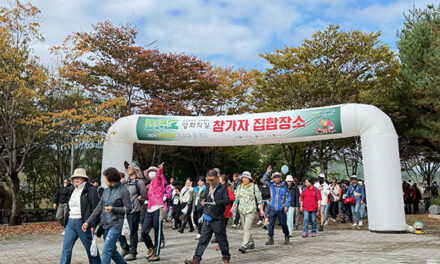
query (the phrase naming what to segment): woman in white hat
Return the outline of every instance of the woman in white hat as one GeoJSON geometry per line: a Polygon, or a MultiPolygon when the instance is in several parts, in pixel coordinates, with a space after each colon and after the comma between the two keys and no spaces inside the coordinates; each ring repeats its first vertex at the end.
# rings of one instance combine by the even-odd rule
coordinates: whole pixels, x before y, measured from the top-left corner
{"type": "Polygon", "coordinates": [[[74,184],[74,189],[70,197],[68,204],[68,217],[63,244],[62,255],[61,254],[60,264],[70,263],[72,256],[72,250],[75,243],[78,238],[79,237],[86,250],[90,263],[96,264],[101,262],[100,256],[92,257],[90,253],[90,249],[92,241],[92,232],[97,225],[99,220],[91,222],[89,226],[86,229],[82,230],[82,226],[92,213],[99,203],[99,199],[97,191],[92,185],[88,183],[88,177],[85,169],[80,168],[76,169],[71,177],[71,180],[74,184]]]}
{"type": "Polygon", "coordinates": [[[254,241],[252,237],[252,225],[255,218],[256,206],[256,200],[260,210],[260,214],[264,216],[263,205],[261,193],[257,185],[253,183],[253,180],[250,172],[244,171],[241,176],[242,184],[237,188],[236,193],[234,204],[230,211],[233,212],[237,206],[243,225],[243,231],[244,231],[242,243],[239,249],[240,252],[245,253],[249,249],[254,249],[255,245],[254,241]]]}
{"type": "Polygon", "coordinates": [[[289,235],[291,236],[293,235],[294,225],[298,227],[299,215],[299,202],[300,192],[298,187],[295,183],[293,178],[291,175],[287,175],[286,180],[287,185],[286,187],[291,196],[291,200],[289,208],[287,212],[287,224],[289,231],[289,235]],[[295,215],[297,219],[295,222],[295,215]]]}

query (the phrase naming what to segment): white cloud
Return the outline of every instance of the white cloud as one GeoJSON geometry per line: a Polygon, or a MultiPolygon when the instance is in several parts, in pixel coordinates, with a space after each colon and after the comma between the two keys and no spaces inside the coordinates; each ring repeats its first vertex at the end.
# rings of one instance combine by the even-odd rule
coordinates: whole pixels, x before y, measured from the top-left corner
{"type": "Polygon", "coordinates": [[[144,45],[156,41],[154,46],[165,52],[188,53],[224,66],[244,66],[251,67],[265,63],[257,54],[287,45],[297,45],[316,31],[324,29],[329,23],[340,24],[343,29],[358,29],[368,31],[383,31],[382,40],[392,44],[396,39],[396,33],[402,25],[402,14],[415,5],[422,8],[429,2],[422,0],[400,0],[378,4],[360,3],[354,0],[282,0],[278,1],[256,0],[222,0],[218,1],[208,0],[132,0],[128,1],[116,0],[89,1],[85,0],[31,0],[42,12],[42,30],[47,42],[40,44],[34,44],[33,49],[46,62],[50,61],[48,48],[61,43],[67,35],[74,32],[91,30],[91,24],[108,19],[116,24],[135,23],[139,31],[137,44],[144,45]]]}

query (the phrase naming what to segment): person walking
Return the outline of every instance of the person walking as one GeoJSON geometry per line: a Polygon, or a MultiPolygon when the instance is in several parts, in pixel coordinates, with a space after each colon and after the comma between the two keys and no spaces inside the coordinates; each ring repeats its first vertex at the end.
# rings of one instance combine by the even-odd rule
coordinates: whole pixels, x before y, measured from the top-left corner
{"type": "MultiPolygon", "coordinates": [[[[67,222],[67,218],[68,204],[70,196],[74,189],[69,178],[65,178],[67,179],[64,179],[64,183],[59,186],[54,196],[53,203],[53,207],[55,211],[56,209],[56,218],[60,223],[63,227],[65,230],[66,226],[67,222]]],[[[62,235],[66,234],[64,229],[62,235]]]]}
{"type": "Polygon", "coordinates": [[[421,192],[419,188],[415,182],[413,185],[413,187],[416,193],[415,200],[414,198],[413,205],[415,214],[419,213],[419,204],[422,198],[421,192]]]}
{"type": "MultiPolygon", "coordinates": [[[[231,211],[232,206],[235,200],[235,196],[234,192],[229,185],[228,178],[225,174],[221,174],[219,177],[219,182],[227,188],[230,202],[225,208],[224,217],[225,221],[224,222],[225,230],[226,232],[228,222],[230,218],[231,218],[233,213],[231,211]]],[[[218,243],[218,242],[217,238],[215,236],[213,240],[211,240],[211,243],[218,243]]],[[[216,250],[216,251],[220,251],[221,249],[219,244],[218,244],[216,250]]]]}
{"type": "Polygon", "coordinates": [[[79,237],[86,251],[90,264],[98,264],[102,262],[99,254],[95,257],[91,256],[90,249],[92,242],[92,232],[98,224],[98,220],[90,222],[88,228],[82,230],[82,226],[90,216],[97,206],[99,202],[98,194],[96,190],[92,185],[88,183],[88,177],[84,168],[76,168],[71,178],[74,184],[74,188],[68,200],[68,209],[67,213],[68,217],[66,226],[62,252],[60,260],[60,264],[70,264],[71,262],[73,248],[76,241],[79,237]]]}
{"type": "Polygon", "coordinates": [[[182,188],[180,196],[181,209],[183,214],[183,222],[181,227],[178,232],[183,233],[187,223],[189,223],[190,228],[189,232],[193,232],[194,230],[194,226],[191,218],[192,206],[192,193],[193,191],[191,179],[188,178],[186,181],[185,186],[182,188]]]}
{"type": "Polygon", "coordinates": [[[255,243],[252,236],[252,225],[255,218],[256,209],[258,204],[260,214],[264,216],[263,205],[261,193],[257,185],[254,183],[250,172],[244,171],[242,174],[242,184],[238,188],[236,192],[236,196],[231,212],[233,212],[238,205],[238,211],[242,220],[243,226],[243,238],[242,243],[239,249],[240,252],[245,253],[249,249],[255,249],[255,243]]]}
{"type": "Polygon", "coordinates": [[[260,191],[262,195],[263,204],[264,216],[262,217],[263,223],[263,229],[267,230],[267,228],[269,224],[269,220],[270,204],[270,199],[271,195],[269,186],[265,183],[261,183],[260,181],[261,185],[259,187],[260,191]]]}
{"type": "Polygon", "coordinates": [[[90,224],[102,218],[102,222],[104,231],[104,243],[102,251],[102,263],[106,264],[110,264],[112,259],[117,264],[126,263],[117,250],[116,243],[120,237],[124,220],[124,215],[131,212],[130,194],[126,187],[120,182],[120,173],[116,168],[110,167],[103,171],[105,178],[106,184],[108,187],[104,191],[100,201],[94,211],[83,225],[82,228],[84,232],[88,229],[90,224]]]}
{"type": "MultiPolygon", "coordinates": [[[[240,178],[240,174],[238,173],[234,173],[233,176],[233,181],[231,185],[231,188],[234,192],[234,196],[236,192],[236,191],[241,184],[240,178]]],[[[232,225],[231,226],[232,228],[236,228],[239,226],[240,222],[240,215],[237,208],[233,213],[233,219],[234,221],[232,225]]]]}
{"type": "Polygon", "coordinates": [[[291,175],[287,175],[286,180],[287,185],[287,189],[290,194],[291,198],[291,202],[289,208],[287,212],[287,224],[289,231],[289,236],[293,236],[293,233],[294,227],[298,225],[299,217],[299,200],[300,194],[299,189],[291,175]],[[295,222],[295,216],[297,216],[297,220],[295,222]]]}
{"type": "Polygon", "coordinates": [[[128,176],[125,182],[125,186],[130,194],[131,207],[132,209],[127,215],[127,220],[130,227],[130,244],[127,243],[127,238],[124,236],[120,236],[119,240],[121,244],[122,251],[121,254],[125,261],[130,261],[135,260],[137,255],[138,235],[139,226],[140,220],[140,209],[144,202],[147,198],[147,194],[146,187],[144,181],[139,178],[140,177],[144,178],[144,177],[138,163],[136,161],[130,162],[125,161],[124,164],[126,168],[128,176]]]}
{"type": "Polygon", "coordinates": [[[162,221],[161,210],[164,210],[164,188],[166,180],[163,174],[163,163],[157,167],[152,166],[143,173],[150,181],[148,189],[147,199],[148,199],[147,211],[144,217],[142,228],[142,236],[145,244],[148,249],[147,258],[149,262],[160,261],[160,247],[162,239],[162,221]],[[154,244],[149,234],[152,228],[154,229],[154,244]]]}
{"type": "Polygon", "coordinates": [[[425,182],[423,187],[422,199],[423,197],[424,203],[425,213],[428,213],[429,211],[430,203],[430,199],[432,195],[431,186],[430,186],[425,182]]]}
{"type": "Polygon", "coordinates": [[[328,196],[330,192],[329,186],[325,181],[325,175],[321,173],[318,177],[318,181],[313,185],[316,187],[320,190],[321,196],[320,215],[320,222],[319,231],[323,231],[323,229],[325,222],[325,216],[326,208],[328,205],[328,196]]]}
{"type": "Polygon", "coordinates": [[[269,245],[274,245],[274,238],[273,240],[275,224],[277,217],[282,229],[285,236],[284,244],[289,244],[289,232],[286,221],[286,213],[290,205],[291,198],[290,194],[282,181],[281,174],[282,173],[276,172],[272,174],[273,181],[272,183],[269,181],[268,176],[272,171],[272,167],[269,165],[261,181],[266,183],[270,187],[271,193],[270,209],[269,214],[269,218],[268,241],[264,244],[269,245]]]}
{"type": "MultiPolygon", "coordinates": [[[[345,204],[345,201],[347,189],[348,188],[347,184],[345,180],[341,180],[340,185],[340,191],[341,193],[339,201],[339,210],[341,217],[341,223],[346,223],[346,218],[348,205],[345,204]]],[[[351,211],[351,208],[350,209],[351,211]]]]}
{"type": "Polygon", "coordinates": [[[226,206],[231,203],[230,202],[227,186],[220,184],[218,175],[216,171],[210,170],[207,175],[207,182],[209,184],[205,193],[205,200],[201,203],[203,207],[203,221],[201,234],[193,259],[184,261],[185,264],[199,264],[202,259],[203,254],[210,242],[211,238],[214,232],[221,249],[223,263],[230,263],[229,245],[226,234],[224,214],[226,206]]]}
{"type": "Polygon", "coordinates": [[[101,186],[101,182],[100,179],[95,179],[90,182],[97,190],[99,198],[101,198],[102,194],[104,190],[105,189],[101,186]]]}
{"type": "Polygon", "coordinates": [[[346,197],[354,197],[355,199],[355,204],[351,205],[351,209],[354,223],[353,222],[353,227],[362,226],[363,224],[362,220],[360,217],[360,210],[361,204],[363,204],[365,200],[365,195],[364,188],[359,184],[358,183],[358,177],[354,174],[351,178],[351,183],[348,188],[347,190],[346,197]]]}
{"type": "Polygon", "coordinates": [[[201,234],[201,230],[202,224],[198,222],[203,213],[203,208],[201,204],[202,201],[204,200],[206,188],[205,183],[205,178],[203,177],[199,177],[197,184],[199,185],[193,189],[192,196],[193,220],[194,223],[197,227],[197,233],[196,240],[200,239],[201,234]]]}
{"type": "Polygon", "coordinates": [[[305,183],[305,187],[301,194],[301,198],[300,199],[301,203],[300,207],[301,213],[302,211],[304,215],[303,232],[303,236],[304,238],[308,237],[308,229],[309,221],[313,222],[312,223],[312,229],[311,236],[314,237],[316,236],[316,215],[321,205],[322,197],[319,188],[312,185],[312,180],[309,178],[307,178],[304,183],[305,183]]]}
{"type": "Polygon", "coordinates": [[[336,222],[337,215],[339,214],[339,202],[341,195],[341,189],[338,183],[336,178],[333,178],[332,182],[329,188],[330,188],[330,208],[329,208],[333,223],[334,222],[336,222]]]}
{"type": "Polygon", "coordinates": [[[180,197],[180,192],[182,188],[180,185],[175,185],[174,188],[174,195],[172,199],[172,207],[171,205],[172,212],[172,216],[174,220],[173,229],[172,227],[173,230],[178,229],[180,228],[182,223],[180,219],[181,212],[180,197]]]}

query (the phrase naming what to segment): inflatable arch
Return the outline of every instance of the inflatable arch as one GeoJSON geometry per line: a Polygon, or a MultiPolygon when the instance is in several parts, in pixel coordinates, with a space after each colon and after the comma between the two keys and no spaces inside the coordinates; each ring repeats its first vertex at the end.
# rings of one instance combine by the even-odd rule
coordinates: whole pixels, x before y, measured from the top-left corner
{"type": "Polygon", "coordinates": [[[358,104],[345,104],[335,106],[278,112],[223,116],[170,116],[136,115],[124,117],[116,121],[108,131],[103,150],[103,169],[112,166],[124,172],[123,160],[132,160],[133,150],[133,143],[190,146],[229,146],[263,144],[273,144],[322,140],[360,136],[361,140],[368,209],[369,230],[379,232],[405,232],[406,224],[404,210],[398,143],[398,138],[391,120],[386,114],[374,106],[358,104]]]}

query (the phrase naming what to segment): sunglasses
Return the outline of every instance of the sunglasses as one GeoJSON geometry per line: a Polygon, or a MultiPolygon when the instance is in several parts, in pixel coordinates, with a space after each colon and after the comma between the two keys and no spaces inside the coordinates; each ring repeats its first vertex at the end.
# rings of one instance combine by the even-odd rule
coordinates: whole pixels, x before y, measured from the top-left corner
{"type": "Polygon", "coordinates": [[[274,175],[276,176],[273,176],[273,178],[280,178],[282,177],[278,175],[274,175]]]}

